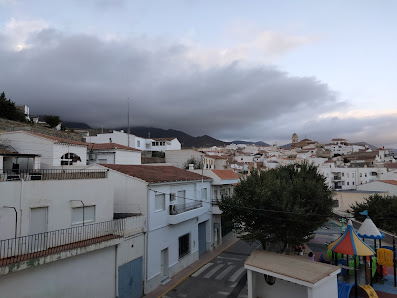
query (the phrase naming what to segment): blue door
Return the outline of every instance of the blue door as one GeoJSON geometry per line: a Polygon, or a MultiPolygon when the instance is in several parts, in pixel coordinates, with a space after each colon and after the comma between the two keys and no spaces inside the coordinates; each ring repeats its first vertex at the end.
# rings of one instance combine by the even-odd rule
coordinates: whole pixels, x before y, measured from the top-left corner
{"type": "Polygon", "coordinates": [[[199,255],[201,255],[206,252],[206,222],[205,222],[198,224],[198,233],[199,251],[199,255]]]}
{"type": "Polygon", "coordinates": [[[142,271],[143,257],[140,257],[123,265],[118,268],[118,286],[119,298],[138,298],[143,296],[143,280],[142,271]]]}

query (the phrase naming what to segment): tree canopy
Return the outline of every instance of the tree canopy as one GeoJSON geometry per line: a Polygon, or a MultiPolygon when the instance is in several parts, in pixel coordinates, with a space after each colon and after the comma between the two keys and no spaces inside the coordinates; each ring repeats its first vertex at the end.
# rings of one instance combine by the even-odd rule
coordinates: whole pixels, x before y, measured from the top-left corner
{"type": "Polygon", "coordinates": [[[9,99],[7,99],[4,92],[3,91],[0,95],[0,118],[4,118],[10,120],[24,122],[26,121],[24,113],[21,111],[16,107],[14,102],[13,102],[9,99]]]}
{"type": "Polygon", "coordinates": [[[223,198],[218,203],[226,218],[233,222],[236,232],[240,234],[240,237],[248,241],[260,241],[264,249],[266,249],[266,243],[281,244],[281,252],[295,244],[299,245],[305,243],[313,236],[313,232],[326,222],[328,217],[332,216],[332,190],[326,185],[324,177],[317,172],[317,167],[305,163],[283,166],[263,172],[254,171],[236,187],[232,196],[223,198]]]}
{"type": "Polygon", "coordinates": [[[368,214],[373,222],[377,227],[389,232],[393,233],[397,233],[397,196],[383,196],[378,194],[374,194],[365,199],[365,201],[361,203],[357,203],[351,206],[355,218],[359,220],[364,220],[365,216],[358,214],[361,212],[368,209],[368,214]]]}
{"type": "Polygon", "coordinates": [[[56,127],[57,125],[61,123],[60,117],[55,115],[45,115],[44,117],[44,121],[52,128],[56,127]]]}

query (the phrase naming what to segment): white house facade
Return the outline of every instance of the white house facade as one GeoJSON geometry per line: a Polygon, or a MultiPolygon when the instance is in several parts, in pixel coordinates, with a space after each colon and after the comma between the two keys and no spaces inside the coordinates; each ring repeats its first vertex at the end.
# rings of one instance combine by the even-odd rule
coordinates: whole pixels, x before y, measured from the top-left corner
{"type": "MultiPolygon", "coordinates": [[[[147,229],[145,293],[148,293],[171,278],[175,274],[198,259],[199,255],[212,248],[213,239],[211,233],[211,203],[210,199],[211,179],[171,166],[131,165],[103,165],[109,170],[109,178],[114,188],[115,204],[115,213],[134,213],[139,211],[147,215],[147,229]]],[[[92,167],[101,167],[97,165],[92,167]]]]}

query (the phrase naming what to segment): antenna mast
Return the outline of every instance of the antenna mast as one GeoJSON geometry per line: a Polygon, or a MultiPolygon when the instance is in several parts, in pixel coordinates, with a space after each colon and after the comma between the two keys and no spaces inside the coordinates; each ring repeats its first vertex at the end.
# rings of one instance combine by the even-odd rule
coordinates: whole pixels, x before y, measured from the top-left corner
{"type": "Polygon", "coordinates": [[[128,96],[128,126],[127,130],[128,136],[128,148],[130,145],[130,101],[128,96]]]}

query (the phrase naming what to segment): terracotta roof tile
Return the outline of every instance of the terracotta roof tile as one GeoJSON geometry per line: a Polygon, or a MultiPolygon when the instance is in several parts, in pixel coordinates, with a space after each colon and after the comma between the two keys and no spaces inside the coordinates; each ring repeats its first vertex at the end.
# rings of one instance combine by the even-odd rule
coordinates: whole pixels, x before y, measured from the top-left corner
{"type": "Polygon", "coordinates": [[[393,169],[397,168],[397,163],[385,163],[384,166],[389,169],[393,169]]]}
{"type": "Polygon", "coordinates": [[[381,182],[389,184],[396,185],[397,187],[397,180],[378,180],[381,182]]]}
{"type": "Polygon", "coordinates": [[[212,172],[216,174],[219,178],[224,179],[239,179],[239,176],[232,170],[212,170],[212,172]]]}
{"type": "Polygon", "coordinates": [[[111,150],[118,149],[134,151],[140,152],[141,150],[134,148],[130,147],[115,143],[96,143],[92,144],[87,144],[90,150],[111,150]]]}
{"type": "MultiPolygon", "coordinates": [[[[139,165],[127,165],[105,164],[101,165],[108,168],[145,181],[149,183],[162,183],[166,182],[189,181],[201,181],[202,177],[200,174],[194,173],[186,170],[171,166],[161,166],[139,165]]],[[[204,180],[212,180],[210,177],[203,176],[204,180]]]]}

